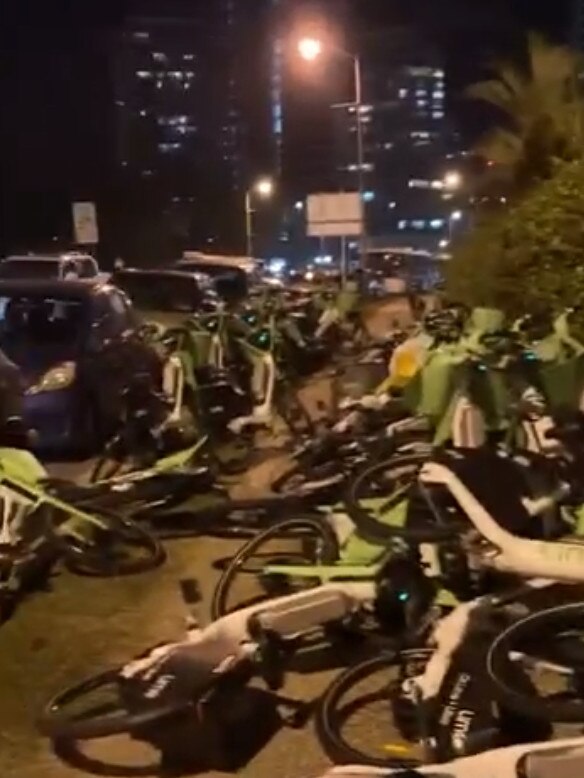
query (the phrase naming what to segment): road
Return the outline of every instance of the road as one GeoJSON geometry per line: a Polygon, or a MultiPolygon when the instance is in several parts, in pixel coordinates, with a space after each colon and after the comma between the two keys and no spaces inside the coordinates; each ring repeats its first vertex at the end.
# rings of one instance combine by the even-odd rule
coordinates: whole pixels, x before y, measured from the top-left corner
{"type": "MultiPolygon", "coordinates": [[[[35,714],[50,695],[68,684],[118,664],[160,642],[177,640],[183,636],[187,611],[180,594],[179,581],[196,578],[204,598],[199,611],[206,617],[210,599],[218,574],[212,564],[215,559],[231,556],[239,546],[239,542],[202,538],[167,543],[168,560],[163,567],[150,573],[118,580],[98,580],[76,577],[65,570],[57,570],[45,591],[33,593],[24,601],[11,620],[0,627],[0,775],[4,778],[73,778],[90,773],[102,775],[147,776],[159,775],[160,753],[153,748],[126,737],[112,738],[85,745],[83,752],[95,762],[69,764],[54,753],[49,742],[39,736],[35,728],[35,714]]],[[[309,722],[302,730],[282,728],[238,774],[246,778],[273,778],[276,771],[281,778],[310,778],[318,775],[327,764],[309,722]]],[[[336,669],[306,674],[290,673],[284,692],[301,700],[312,701],[327,687],[336,669]]],[[[238,494],[263,492],[263,483],[282,467],[282,459],[275,458],[255,469],[237,489],[238,494]]],[[[220,776],[224,773],[188,771],[184,775],[220,776]]],[[[248,718],[249,733],[257,730],[256,722],[248,718]]]]}
{"type": "MultiPolygon", "coordinates": [[[[76,778],[89,772],[102,775],[147,776],[160,774],[160,754],[155,749],[127,738],[113,738],[91,744],[83,752],[90,761],[83,764],[72,764],[59,758],[35,729],[35,715],[49,696],[63,687],[96,672],[118,664],[160,642],[180,639],[183,634],[186,611],[179,593],[179,582],[184,579],[197,579],[203,595],[202,613],[207,615],[209,599],[218,575],[211,564],[218,558],[232,555],[239,543],[205,538],[168,543],[168,562],[158,571],[120,580],[94,580],[76,577],[63,570],[56,571],[45,591],[33,593],[24,601],[11,620],[0,626],[0,775],[4,778],[76,778]]],[[[310,778],[319,774],[327,764],[309,723],[302,730],[280,729],[239,774],[244,778],[310,778]]],[[[285,692],[304,700],[316,699],[337,671],[329,670],[310,674],[291,673],[285,692]]],[[[252,473],[238,488],[240,494],[261,493],[273,475],[273,470],[282,466],[281,460],[273,459],[252,473]]],[[[80,466],[60,467],[59,476],[80,476],[80,466]]],[[[256,722],[248,718],[246,736],[257,730],[256,722]]],[[[381,316],[374,329],[385,327],[387,316],[381,316]]],[[[206,777],[217,776],[223,773],[205,772],[206,777]]]]}

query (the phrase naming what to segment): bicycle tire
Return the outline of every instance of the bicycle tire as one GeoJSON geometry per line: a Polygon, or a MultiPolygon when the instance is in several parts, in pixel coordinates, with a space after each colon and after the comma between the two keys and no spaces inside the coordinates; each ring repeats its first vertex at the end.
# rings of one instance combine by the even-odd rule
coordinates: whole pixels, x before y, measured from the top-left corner
{"type": "Polygon", "coordinates": [[[244,561],[264,544],[284,532],[297,530],[308,529],[315,532],[323,541],[322,562],[330,565],[339,559],[339,547],[337,538],[331,526],[322,518],[318,518],[312,514],[301,517],[297,517],[277,523],[258,534],[241,547],[222,574],[214,590],[211,605],[211,618],[215,621],[228,613],[227,603],[231,587],[244,561]]]}
{"type": "MultiPolygon", "coordinates": [[[[540,641],[542,635],[550,634],[550,627],[566,626],[577,616],[584,622],[584,602],[559,605],[536,612],[516,622],[499,634],[492,643],[486,658],[488,675],[493,685],[496,698],[499,702],[518,714],[543,719],[550,722],[584,722],[584,699],[570,699],[559,701],[543,699],[535,694],[528,694],[525,688],[520,690],[513,685],[513,680],[517,675],[514,662],[509,658],[514,646],[532,636],[540,641]]],[[[551,634],[558,634],[556,629],[551,634]]]]}
{"type": "Polygon", "coordinates": [[[374,673],[398,666],[402,660],[419,661],[428,659],[432,652],[428,649],[412,649],[404,651],[388,651],[358,664],[340,673],[327,688],[320,700],[315,715],[315,728],[317,737],[327,756],[336,764],[362,764],[375,767],[387,768],[414,769],[420,766],[422,760],[389,758],[385,759],[376,758],[351,746],[341,735],[340,728],[343,722],[337,710],[338,705],[346,694],[356,685],[374,673]]]}
{"type": "Polygon", "coordinates": [[[281,417],[292,436],[303,434],[314,435],[314,424],[312,419],[306,408],[299,398],[296,390],[289,386],[285,386],[277,393],[274,403],[277,413],[281,417]]]}
{"type": "Polygon", "coordinates": [[[81,720],[77,718],[70,719],[61,711],[67,704],[98,689],[117,682],[121,667],[95,675],[54,695],[44,707],[36,721],[37,727],[42,734],[54,740],[91,740],[124,734],[185,711],[189,707],[185,705],[169,705],[151,708],[139,713],[131,713],[121,707],[115,716],[98,715],[91,719],[81,720]]]}
{"type": "Polygon", "coordinates": [[[383,524],[375,518],[360,503],[361,495],[367,482],[376,472],[387,471],[411,466],[415,473],[428,459],[428,451],[423,451],[412,454],[398,454],[394,457],[375,464],[362,471],[353,479],[348,488],[345,500],[345,506],[349,515],[356,525],[359,535],[371,543],[384,543],[397,537],[416,543],[425,542],[437,542],[457,537],[459,533],[459,527],[452,526],[410,527],[397,527],[383,524]]]}
{"type": "Polygon", "coordinates": [[[334,462],[328,462],[311,467],[300,463],[294,466],[276,479],[271,486],[272,491],[279,495],[292,497],[295,495],[306,497],[320,495],[333,488],[338,488],[345,478],[338,479],[339,473],[339,466],[334,462]],[[318,486],[313,490],[308,490],[304,485],[315,482],[316,483],[322,482],[322,485],[318,486]],[[336,468],[336,473],[327,475],[319,474],[318,470],[324,471],[332,468],[336,468]],[[302,478],[302,485],[294,486],[290,490],[290,485],[296,479],[302,478]]]}
{"type": "Polygon", "coordinates": [[[94,537],[88,537],[87,545],[75,546],[59,533],[55,522],[50,522],[52,535],[63,554],[65,565],[70,571],[80,576],[105,578],[114,577],[122,577],[147,572],[159,567],[166,560],[166,553],[161,541],[144,526],[139,524],[128,517],[118,515],[99,508],[93,508],[92,515],[101,520],[105,520],[109,527],[103,529],[104,533],[111,532],[113,536],[126,537],[127,540],[133,539],[146,552],[144,557],[134,560],[121,561],[119,564],[103,553],[104,546],[99,547],[99,534],[101,530],[91,527],[94,537]]]}
{"type": "Polygon", "coordinates": [[[108,480],[119,474],[125,463],[114,459],[110,459],[106,456],[101,456],[96,461],[89,475],[89,483],[93,484],[108,480]]]}

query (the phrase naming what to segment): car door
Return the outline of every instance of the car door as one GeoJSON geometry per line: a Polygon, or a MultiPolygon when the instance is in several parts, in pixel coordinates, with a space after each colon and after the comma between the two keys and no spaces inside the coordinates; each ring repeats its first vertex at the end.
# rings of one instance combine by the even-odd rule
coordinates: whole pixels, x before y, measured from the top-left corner
{"type": "Polygon", "coordinates": [[[138,376],[147,376],[157,389],[161,386],[162,374],[160,359],[154,350],[142,341],[137,333],[136,320],[131,305],[123,293],[116,289],[109,288],[96,295],[96,317],[93,329],[93,347],[89,370],[92,384],[99,399],[99,405],[108,418],[114,416],[118,418],[123,407],[124,392],[138,376]]]}
{"type": "Polygon", "coordinates": [[[98,275],[98,271],[96,262],[90,257],[82,257],[77,260],[78,264],[79,274],[79,279],[93,279],[98,275]]]}

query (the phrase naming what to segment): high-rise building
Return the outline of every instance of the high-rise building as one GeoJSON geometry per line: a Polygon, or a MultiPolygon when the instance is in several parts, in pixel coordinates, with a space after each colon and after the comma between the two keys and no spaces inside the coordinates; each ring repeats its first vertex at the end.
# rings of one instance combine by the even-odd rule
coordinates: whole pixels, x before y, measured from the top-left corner
{"type": "Polygon", "coordinates": [[[119,168],[126,179],[134,181],[134,188],[155,193],[159,204],[178,232],[194,246],[215,243],[217,247],[235,250],[242,245],[244,192],[252,178],[261,172],[272,172],[275,163],[271,137],[277,117],[275,105],[270,106],[268,87],[272,78],[275,93],[277,70],[271,73],[265,64],[266,58],[256,44],[258,14],[252,17],[241,0],[221,0],[183,4],[176,0],[168,1],[168,15],[133,16],[128,19],[119,42],[115,70],[119,168]]]}
{"type": "Polygon", "coordinates": [[[244,172],[242,152],[245,130],[237,87],[234,52],[229,48],[228,32],[235,19],[233,13],[233,0],[224,0],[225,17],[221,20],[208,18],[131,18],[124,31],[116,75],[119,139],[119,162],[122,167],[131,169],[143,177],[162,176],[178,196],[196,193],[202,179],[212,170],[214,182],[236,189],[242,186],[244,172]]]}
{"type": "Polygon", "coordinates": [[[339,188],[356,191],[361,180],[366,207],[369,235],[413,245],[436,247],[449,231],[455,191],[461,182],[457,164],[457,139],[448,120],[446,106],[446,82],[443,64],[439,56],[405,30],[393,30],[369,35],[360,41],[363,99],[359,110],[363,137],[363,168],[359,171],[357,137],[357,107],[353,101],[334,106],[336,130],[336,164],[339,188]]]}
{"type": "Polygon", "coordinates": [[[584,0],[571,0],[572,4],[571,25],[571,44],[580,51],[584,51],[584,0]]]}

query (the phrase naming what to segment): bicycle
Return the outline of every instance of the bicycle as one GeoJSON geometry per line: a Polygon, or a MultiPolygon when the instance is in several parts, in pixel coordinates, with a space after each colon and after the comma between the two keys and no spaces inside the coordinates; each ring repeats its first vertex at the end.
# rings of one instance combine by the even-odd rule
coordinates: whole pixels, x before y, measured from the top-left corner
{"type": "Polygon", "coordinates": [[[561,739],[550,742],[539,742],[509,746],[439,764],[421,765],[412,770],[399,767],[390,767],[378,768],[361,765],[333,768],[325,773],[321,778],[422,778],[491,778],[495,775],[499,778],[555,778],[561,776],[578,778],[584,770],[584,738],[579,737],[561,739]]]}
{"type": "Polygon", "coordinates": [[[165,552],[159,541],[146,529],[127,518],[100,507],[81,507],[68,499],[75,488],[70,484],[51,481],[39,461],[28,451],[10,448],[0,448],[0,494],[1,498],[0,539],[0,605],[6,615],[11,612],[16,597],[32,576],[49,569],[58,557],[64,557],[66,566],[74,572],[83,575],[111,577],[144,572],[160,565],[165,560],[165,552]]]}

